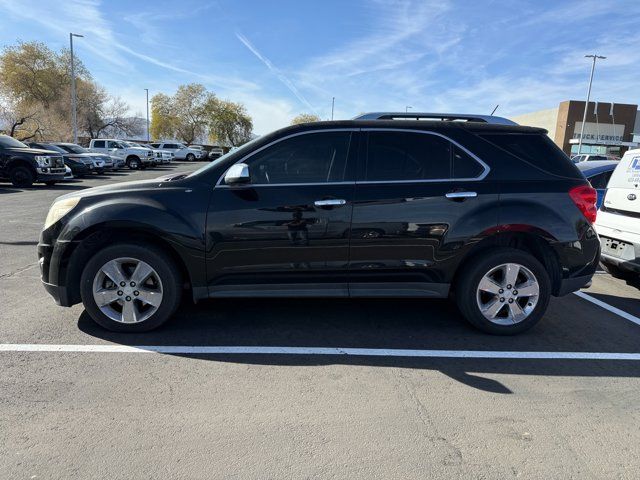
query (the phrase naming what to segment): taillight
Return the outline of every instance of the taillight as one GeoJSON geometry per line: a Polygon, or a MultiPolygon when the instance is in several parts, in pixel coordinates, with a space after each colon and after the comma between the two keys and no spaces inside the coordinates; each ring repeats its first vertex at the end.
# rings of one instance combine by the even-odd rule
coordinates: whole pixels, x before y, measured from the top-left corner
{"type": "Polygon", "coordinates": [[[596,207],[597,193],[595,189],[587,185],[583,185],[571,188],[568,193],[572,200],[585,217],[590,223],[594,223],[596,221],[597,211],[596,207]]]}

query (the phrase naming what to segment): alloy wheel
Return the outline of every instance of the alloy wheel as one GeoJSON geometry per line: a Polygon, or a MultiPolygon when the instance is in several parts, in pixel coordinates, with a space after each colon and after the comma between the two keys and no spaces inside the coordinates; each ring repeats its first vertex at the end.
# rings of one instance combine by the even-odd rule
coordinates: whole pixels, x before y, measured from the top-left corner
{"type": "Polygon", "coordinates": [[[157,272],[146,262],[133,258],[117,258],[106,263],[99,269],[94,278],[92,291],[94,300],[99,309],[109,318],[119,323],[140,323],[151,317],[161,305],[163,297],[163,288],[161,280],[157,272]]]}
{"type": "Polygon", "coordinates": [[[525,320],[535,308],[539,299],[540,288],[537,278],[530,270],[522,265],[514,263],[507,263],[496,266],[484,275],[478,285],[476,294],[477,304],[483,316],[491,322],[500,325],[511,325],[519,323],[525,320]]]}

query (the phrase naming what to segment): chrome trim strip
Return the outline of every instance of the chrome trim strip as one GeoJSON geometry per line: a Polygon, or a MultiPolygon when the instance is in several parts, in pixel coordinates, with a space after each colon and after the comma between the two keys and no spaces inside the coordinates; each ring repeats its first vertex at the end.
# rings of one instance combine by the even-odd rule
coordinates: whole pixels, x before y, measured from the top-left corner
{"type": "MultiPolygon", "coordinates": [[[[273,145],[290,138],[302,135],[314,133],[344,131],[355,132],[384,131],[413,133],[434,135],[445,139],[464,151],[480,164],[484,169],[481,175],[471,178],[422,179],[408,180],[357,181],[333,182],[293,183],[267,184],[245,184],[244,187],[266,187],[299,186],[336,185],[372,184],[427,183],[461,182],[459,181],[482,181],[490,173],[490,167],[475,154],[462,145],[443,134],[431,131],[413,129],[381,128],[369,127],[371,128],[344,128],[311,130],[295,133],[275,140],[244,156],[233,164],[244,163],[245,159],[249,158],[255,154],[273,145]]],[[[221,184],[227,171],[225,171],[218,180],[214,188],[231,188],[232,186],[221,184]]],[[[233,186],[233,188],[238,188],[238,186],[233,186]]]]}

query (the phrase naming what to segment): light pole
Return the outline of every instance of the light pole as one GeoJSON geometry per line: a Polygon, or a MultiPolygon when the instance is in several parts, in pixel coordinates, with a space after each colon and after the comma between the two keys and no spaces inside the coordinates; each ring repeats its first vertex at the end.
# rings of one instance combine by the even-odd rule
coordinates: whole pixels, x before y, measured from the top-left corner
{"type": "Polygon", "coordinates": [[[148,88],[145,88],[146,94],[146,112],[147,132],[147,141],[149,144],[150,140],[150,134],[149,113],[149,92],[148,88]]]}
{"type": "Polygon", "coordinates": [[[332,103],[331,116],[331,120],[335,119],[334,118],[334,109],[335,101],[335,97],[332,97],[332,103]]]}
{"type": "Polygon", "coordinates": [[[408,113],[408,110],[414,107],[410,106],[406,106],[405,109],[405,113],[408,113]]]}
{"type": "Polygon", "coordinates": [[[70,52],[71,74],[71,82],[72,86],[71,90],[72,102],[72,119],[73,135],[74,143],[78,143],[77,124],[77,118],[76,95],[75,68],[74,63],[73,37],[83,37],[83,35],[71,33],[69,34],[70,44],[70,52]]]}
{"type": "Polygon", "coordinates": [[[592,84],[596,61],[598,59],[606,59],[606,57],[594,54],[592,55],[585,55],[585,58],[593,58],[588,89],[587,97],[584,110],[582,123],[581,128],[579,141],[578,150],[577,154],[580,156],[583,139],[584,129],[586,121],[587,112],[592,84]]]}

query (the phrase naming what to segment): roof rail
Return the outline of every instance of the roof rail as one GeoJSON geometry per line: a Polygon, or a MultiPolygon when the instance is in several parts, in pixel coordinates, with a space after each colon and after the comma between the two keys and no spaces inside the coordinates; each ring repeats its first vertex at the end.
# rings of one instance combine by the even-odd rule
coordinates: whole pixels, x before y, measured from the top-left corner
{"type": "Polygon", "coordinates": [[[383,120],[387,119],[408,120],[430,120],[453,121],[479,122],[483,123],[507,125],[518,125],[517,123],[503,117],[488,115],[460,114],[448,113],[429,113],[407,112],[372,112],[357,116],[352,120],[383,120]]]}

